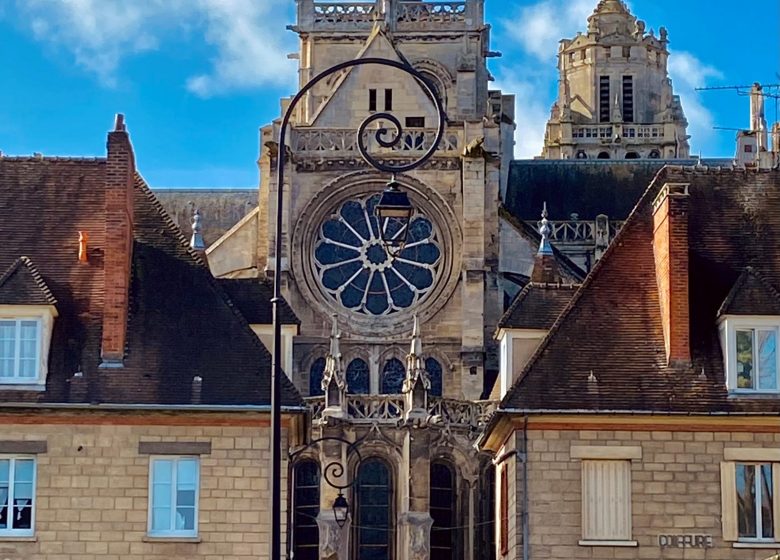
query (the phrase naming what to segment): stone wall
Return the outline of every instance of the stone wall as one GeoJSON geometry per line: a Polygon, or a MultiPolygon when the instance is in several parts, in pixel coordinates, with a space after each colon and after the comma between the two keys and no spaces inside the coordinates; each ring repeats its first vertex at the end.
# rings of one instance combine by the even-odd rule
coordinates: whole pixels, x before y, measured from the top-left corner
{"type": "MultiPolygon", "coordinates": [[[[37,455],[37,484],[35,514],[35,537],[26,539],[6,537],[0,538],[0,558],[11,560],[117,560],[130,557],[148,560],[178,560],[204,558],[212,560],[268,557],[270,545],[270,430],[267,416],[251,415],[181,415],[87,416],[82,414],[81,419],[43,416],[26,417],[16,424],[15,417],[4,417],[0,439],[4,441],[23,440],[46,441],[47,451],[37,455]],[[150,454],[139,453],[139,442],[208,442],[211,447],[210,453],[200,455],[199,535],[194,539],[153,539],[147,536],[150,454]]],[[[287,502],[287,462],[282,462],[282,504],[287,502]]],[[[282,546],[285,547],[286,514],[283,510],[282,546]]],[[[287,449],[285,428],[282,448],[287,449]]]]}
{"type": "MultiPolygon", "coordinates": [[[[734,548],[732,543],[723,541],[721,521],[721,464],[725,459],[724,449],[745,447],[777,450],[780,445],[779,427],[735,430],[727,425],[720,431],[691,431],[672,426],[653,430],[624,429],[592,430],[529,429],[528,434],[530,557],[537,559],[647,558],[688,559],[763,559],[772,555],[780,546],[776,543],[757,548],[734,548]],[[582,538],[581,461],[570,456],[573,446],[641,446],[641,459],[631,460],[632,536],[638,546],[583,546],[578,544],[582,538]],[[660,548],[659,535],[711,535],[713,548],[660,548]]],[[[517,461],[516,488],[509,491],[517,506],[510,512],[519,533],[522,513],[522,465],[517,461]]],[[[521,539],[513,533],[508,558],[522,558],[521,539]]],[[[512,445],[522,449],[523,431],[516,431],[512,445]]]]}

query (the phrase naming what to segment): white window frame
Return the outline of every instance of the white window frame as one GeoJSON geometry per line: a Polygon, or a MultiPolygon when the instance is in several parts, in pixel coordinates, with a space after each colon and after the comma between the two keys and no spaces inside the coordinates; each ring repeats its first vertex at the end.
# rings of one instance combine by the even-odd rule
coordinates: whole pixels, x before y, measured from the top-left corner
{"type": "MultiPolygon", "coordinates": [[[[773,316],[727,316],[720,321],[719,330],[726,374],[727,388],[732,395],[754,395],[767,394],[771,395],[780,394],[780,318],[773,316]],[[738,388],[736,337],[738,330],[750,330],[751,328],[757,331],[764,330],[771,330],[775,332],[776,342],[776,363],[777,389],[747,388],[738,388]]],[[[759,360],[757,354],[754,358],[754,379],[757,384],[759,373],[758,366],[759,360]]],[[[757,337],[754,337],[754,349],[756,344],[757,337]]]]}
{"type": "MultiPolygon", "coordinates": [[[[755,520],[757,533],[763,532],[762,514],[762,510],[761,506],[763,493],[760,484],[763,474],[759,469],[764,465],[768,465],[771,474],[774,466],[771,462],[741,462],[737,461],[734,466],[752,467],[754,470],[754,484],[756,517],[755,520]]],[[[776,537],[766,537],[762,536],[750,537],[737,535],[740,542],[775,542],[776,537]]],[[[772,479],[774,485],[774,475],[772,479]]],[[[774,511],[773,513],[773,521],[774,519],[774,511]]],[[[736,486],[734,491],[737,491],[736,486]]]]}
{"type": "MultiPolygon", "coordinates": [[[[734,548],[759,548],[776,549],[780,543],[780,502],[777,498],[780,493],[780,448],[725,448],[724,453],[724,460],[721,464],[721,506],[722,532],[723,540],[732,542],[734,548]],[[769,464],[771,468],[774,501],[773,520],[774,536],[765,538],[757,537],[740,537],[738,523],[738,507],[736,477],[736,464],[749,465],[764,465],[769,464]]],[[[757,511],[757,524],[760,517],[757,511]]],[[[757,505],[761,501],[757,499],[757,505]]],[[[756,483],[761,480],[757,478],[756,483]]]]}
{"type": "MultiPolygon", "coordinates": [[[[643,449],[639,446],[585,446],[573,445],[570,450],[570,457],[574,460],[578,459],[582,461],[581,470],[582,475],[581,484],[582,518],[581,522],[582,538],[578,544],[584,546],[636,547],[639,543],[633,539],[632,476],[632,460],[641,460],[643,449]],[[605,535],[595,536],[588,533],[588,517],[592,504],[589,500],[599,488],[588,488],[585,475],[589,467],[598,464],[606,465],[607,463],[618,464],[627,470],[624,490],[626,495],[622,496],[625,501],[625,517],[624,522],[627,533],[622,535],[605,535]]],[[[601,507],[614,509],[614,505],[602,503],[601,507]]]]}
{"type": "Polygon", "coordinates": [[[196,455],[152,455],[149,460],[148,505],[147,536],[157,538],[198,538],[199,527],[201,466],[200,457],[196,455]],[[195,488],[194,526],[192,530],[178,530],[174,528],[166,531],[153,530],[154,477],[154,462],[159,461],[168,461],[173,463],[171,486],[171,526],[175,528],[175,518],[177,507],[176,497],[177,491],[177,463],[182,460],[194,460],[197,466],[195,488]]]}
{"type": "Polygon", "coordinates": [[[31,460],[33,465],[32,486],[32,500],[30,529],[0,528],[0,538],[5,537],[33,537],[35,532],[37,501],[37,458],[32,455],[0,455],[0,460],[9,460],[9,477],[8,482],[9,486],[8,495],[7,515],[10,521],[13,516],[13,498],[15,486],[15,469],[17,460],[31,460]]]}
{"type": "Polygon", "coordinates": [[[42,341],[42,321],[40,317],[31,316],[23,317],[25,316],[8,317],[0,316],[0,322],[14,322],[15,326],[15,356],[13,364],[13,375],[9,376],[0,376],[0,384],[33,384],[40,383],[41,375],[41,360],[40,360],[42,341]],[[21,377],[19,374],[21,359],[21,326],[23,322],[34,322],[36,325],[36,343],[35,366],[35,375],[32,377],[21,377]]]}

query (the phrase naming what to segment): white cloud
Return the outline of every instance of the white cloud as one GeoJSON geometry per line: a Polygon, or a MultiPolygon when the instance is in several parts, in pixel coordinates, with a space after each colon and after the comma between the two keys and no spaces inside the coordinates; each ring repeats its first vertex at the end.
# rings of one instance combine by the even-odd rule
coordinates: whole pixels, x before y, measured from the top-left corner
{"type": "Polygon", "coordinates": [[[162,48],[165,42],[181,38],[184,32],[203,33],[205,42],[214,48],[213,66],[208,73],[190,77],[187,88],[202,97],[238,89],[248,89],[270,84],[284,84],[294,81],[295,64],[286,58],[286,53],[296,49],[294,35],[284,30],[290,4],[287,0],[144,0],[139,1],[115,0],[17,0],[20,23],[29,27],[36,39],[72,53],[77,64],[96,75],[104,85],[113,86],[123,60],[137,54],[162,48]]]}
{"type": "Polygon", "coordinates": [[[539,94],[547,91],[548,85],[546,76],[531,77],[529,74],[523,77],[512,71],[503,73],[491,87],[502,91],[507,94],[515,94],[515,119],[517,127],[515,133],[515,158],[529,159],[541,155],[544,139],[546,124],[549,117],[549,107],[546,96],[539,94]]]}
{"type": "Polygon", "coordinates": [[[674,90],[675,94],[680,95],[682,105],[689,123],[688,133],[692,138],[692,153],[709,151],[717,145],[713,130],[715,124],[713,115],[705,106],[699,93],[694,88],[707,86],[711,79],[723,79],[723,74],[716,68],[706,64],[690,53],[682,51],[670,53],[668,65],[670,75],[673,81],[674,90]]]}
{"type": "Polygon", "coordinates": [[[507,38],[517,41],[524,50],[541,60],[554,60],[558,51],[558,43],[562,38],[574,36],[577,30],[582,30],[586,25],[587,17],[593,12],[594,0],[546,0],[518,9],[509,19],[500,20],[500,25],[507,38]]]}

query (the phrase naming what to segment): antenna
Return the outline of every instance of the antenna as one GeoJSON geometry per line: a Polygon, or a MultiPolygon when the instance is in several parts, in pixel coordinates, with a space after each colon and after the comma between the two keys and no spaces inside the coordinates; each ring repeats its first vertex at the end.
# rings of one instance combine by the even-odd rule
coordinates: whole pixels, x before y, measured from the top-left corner
{"type": "MultiPolygon", "coordinates": [[[[774,99],[774,114],[775,112],[774,122],[778,122],[778,107],[780,100],[780,83],[772,84],[759,84],[762,90],[757,94],[766,98],[774,99]],[[767,90],[777,90],[773,92],[767,90]]],[[[695,88],[695,91],[704,91],[733,90],[737,92],[737,95],[743,96],[747,96],[751,95],[751,90],[755,84],[750,85],[711,86],[695,88]]],[[[741,129],[733,129],[718,127],[713,127],[714,129],[723,130],[743,130],[741,129]]],[[[777,77],[780,78],[780,73],[776,73],[777,77]]]]}

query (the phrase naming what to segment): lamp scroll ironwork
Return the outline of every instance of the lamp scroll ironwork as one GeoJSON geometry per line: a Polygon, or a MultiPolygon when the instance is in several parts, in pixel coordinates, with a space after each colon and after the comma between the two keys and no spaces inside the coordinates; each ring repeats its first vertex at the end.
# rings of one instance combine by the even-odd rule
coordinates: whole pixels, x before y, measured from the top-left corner
{"type": "MultiPolygon", "coordinates": [[[[272,473],[271,560],[281,560],[281,531],[282,523],[281,500],[281,408],[282,360],[280,310],[281,298],[283,198],[287,132],[290,122],[299,102],[311,89],[331,75],[360,66],[377,65],[396,69],[414,78],[435,106],[437,117],[437,129],[435,139],[424,153],[415,160],[395,162],[377,157],[370,153],[365,141],[369,127],[374,123],[378,124],[374,137],[379,146],[386,149],[396,147],[403,139],[403,128],[399,119],[387,111],[374,113],[362,122],[357,131],[357,145],[359,152],[368,165],[379,171],[391,174],[391,185],[398,174],[409,172],[423,165],[433,157],[441,142],[445,130],[446,116],[442,102],[433,86],[425,76],[406,62],[380,58],[363,58],[343,62],[333,66],[320,73],[303,86],[288,105],[279,128],[277,163],[276,221],[274,247],[274,276],[272,305],[273,339],[271,391],[272,473]],[[392,125],[392,132],[385,124],[392,125]]],[[[400,217],[379,214],[382,240],[392,259],[402,251],[409,223],[402,228],[403,223],[393,222],[400,217]]],[[[399,213],[396,207],[393,212],[399,213]]],[[[396,198],[396,202],[404,202],[396,198]]]]}

